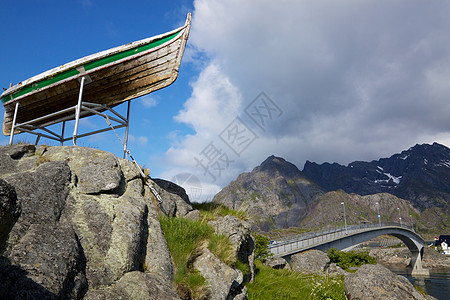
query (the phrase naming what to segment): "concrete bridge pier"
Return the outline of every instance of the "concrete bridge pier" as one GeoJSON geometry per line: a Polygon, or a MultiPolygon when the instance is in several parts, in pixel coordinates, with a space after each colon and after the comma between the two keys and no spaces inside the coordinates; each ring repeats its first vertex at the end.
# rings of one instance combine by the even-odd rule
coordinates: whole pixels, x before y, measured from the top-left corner
{"type": "Polygon", "coordinates": [[[411,275],[421,275],[428,276],[429,274],[429,270],[422,267],[422,261],[424,248],[423,246],[419,248],[421,249],[410,249],[411,255],[411,261],[409,267],[408,265],[408,270],[411,275]]]}
{"type": "Polygon", "coordinates": [[[424,241],[416,235],[410,232],[404,232],[403,234],[395,233],[390,235],[397,237],[407,246],[410,251],[411,255],[411,261],[408,267],[408,272],[412,275],[422,275],[426,276],[429,275],[429,270],[422,267],[422,261],[424,250],[424,241]]]}

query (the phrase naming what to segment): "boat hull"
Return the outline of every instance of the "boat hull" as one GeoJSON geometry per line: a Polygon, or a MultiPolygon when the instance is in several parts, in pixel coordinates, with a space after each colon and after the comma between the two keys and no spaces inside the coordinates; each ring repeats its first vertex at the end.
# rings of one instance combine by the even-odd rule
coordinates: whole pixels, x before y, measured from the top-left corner
{"type": "MultiPolygon", "coordinates": [[[[83,102],[102,104],[113,107],[127,101],[161,89],[173,83],[177,77],[189,32],[190,26],[190,14],[185,26],[163,35],[129,44],[86,57],[38,75],[5,91],[1,97],[5,109],[3,125],[3,135],[10,135],[16,103],[19,103],[16,125],[46,116],[77,105],[78,95],[80,88],[80,80],[84,75],[86,79],[83,89],[83,102]]],[[[74,111],[70,110],[52,118],[57,119],[74,115],[74,111]]],[[[33,122],[33,126],[38,126],[53,120],[47,117],[45,120],[33,122]]]]}

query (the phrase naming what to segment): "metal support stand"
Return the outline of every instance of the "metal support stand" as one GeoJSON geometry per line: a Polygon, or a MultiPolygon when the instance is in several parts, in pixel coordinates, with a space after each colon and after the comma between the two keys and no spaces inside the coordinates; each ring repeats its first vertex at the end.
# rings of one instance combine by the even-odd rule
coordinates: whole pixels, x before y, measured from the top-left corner
{"type": "Polygon", "coordinates": [[[76,140],[77,138],[79,121],[81,109],[82,99],[83,89],[85,80],[85,76],[83,76],[82,78],[81,76],[80,90],[79,92],[78,103],[75,109],[75,125],[73,135],[73,145],[76,145],[76,140]]]}
{"type": "MultiPolygon", "coordinates": [[[[63,121],[62,124],[61,137],[62,137],[64,136],[65,128],[66,121],[63,121]]],[[[63,140],[60,141],[61,145],[62,147],[63,145],[63,140]]]]}
{"type": "Polygon", "coordinates": [[[125,133],[124,144],[124,153],[123,157],[125,160],[127,151],[127,146],[129,130],[129,120],[130,106],[131,100],[128,100],[127,107],[127,118],[126,116],[127,124],[125,133]]]}
{"type": "MultiPolygon", "coordinates": [[[[97,115],[105,118],[108,123],[107,127],[89,132],[81,134],[78,133],[78,128],[72,137],[64,137],[65,129],[65,121],[76,120],[76,114],[78,107],[78,105],[73,106],[54,113],[19,124],[13,124],[13,129],[19,130],[21,132],[25,132],[36,135],[38,136],[38,140],[42,137],[58,141],[62,146],[64,142],[112,130],[127,127],[129,123],[129,119],[124,117],[113,109],[105,105],[86,102],[82,102],[80,106],[79,119],[88,115],[97,115]],[[47,128],[48,127],[57,124],[62,122],[62,127],[61,134],[59,134],[47,128]],[[75,112],[70,115],[60,118],[56,118],[62,114],[66,115],[68,111],[75,112]],[[46,119],[51,119],[51,121],[45,122],[46,119]],[[118,124],[111,124],[112,121],[118,124]],[[42,132],[38,132],[39,129],[42,132]]],[[[127,116],[129,116],[129,112],[127,112],[127,116]]]]}
{"type": "Polygon", "coordinates": [[[77,105],[60,110],[38,118],[17,124],[17,116],[20,102],[16,102],[10,138],[10,144],[13,144],[14,131],[25,132],[37,135],[36,146],[41,137],[59,141],[62,147],[64,142],[71,140],[75,146],[78,138],[96,134],[125,127],[126,129],[125,133],[124,152],[124,158],[128,151],[127,146],[129,132],[130,100],[128,100],[126,118],[113,109],[103,104],[84,102],[82,101],[84,85],[91,81],[88,75],[81,77],[77,105]],[[108,127],[81,134],[78,133],[79,129],[79,119],[91,115],[97,115],[103,117],[108,124],[108,127]],[[75,119],[74,130],[72,137],[64,138],[66,122],[75,119]],[[49,126],[62,123],[61,135],[48,128],[49,126]],[[111,124],[111,121],[118,123],[116,124],[111,124]]]}
{"type": "Polygon", "coordinates": [[[16,121],[18,109],[19,107],[19,102],[16,102],[15,107],[15,109],[13,119],[12,127],[10,137],[10,145],[12,145],[13,141],[14,133],[16,125],[16,121]]]}

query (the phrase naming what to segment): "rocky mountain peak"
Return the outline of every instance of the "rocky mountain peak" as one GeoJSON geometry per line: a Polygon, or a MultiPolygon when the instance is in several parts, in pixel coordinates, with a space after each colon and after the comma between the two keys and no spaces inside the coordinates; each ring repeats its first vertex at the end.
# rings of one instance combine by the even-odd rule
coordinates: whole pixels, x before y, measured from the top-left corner
{"type": "MultiPolygon", "coordinates": [[[[413,164],[419,165],[438,164],[450,165],[450,149],[443,145],[436,143],[431,144],[433,145],[425,144],[417,144],[407,150],[403,151],[399,154],[395,154],[389,158],[404,161],[404,165],[413,164]]],[[[381,159],[382,162],[385,159],[381,159]]]]}
{"type": "Polygon", "coordinates": [[[266,160],[261,163],[261,165],[254,168],[253,172],[262,172],[266,173],[270,176],[283,176],[288,178],[292,178],[296,177],[303,176],[300,170],[293,164],[280,157],[277,157],[271,154],[266,160]]]}
{"type": "Polygon", "coordinates": [[[282,158],[271,155],[264,161],[250,172],[240,174],[237,179],[233,181],[215,196],[213,201],[221,203],[230,208],[246,210],[248,214],[255,217],[258,228],[268,230],[274,224],[280,228],[294,226],[298,226],[300,216],[305,207],[324,192],[316,185],[307,180],[296,166],[282,158]]]}

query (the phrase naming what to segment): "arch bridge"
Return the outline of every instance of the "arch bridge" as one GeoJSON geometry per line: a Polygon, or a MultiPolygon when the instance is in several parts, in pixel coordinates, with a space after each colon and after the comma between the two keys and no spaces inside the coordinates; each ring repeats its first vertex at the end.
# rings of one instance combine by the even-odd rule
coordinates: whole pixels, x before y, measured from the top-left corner
{"type": "Polygon", "coordinates": [[[269,246],[269,251],[276,257],[281,257],[285,259],[289,262],[292,255],[309,250],[314,249],[325,251],[331,248],[345,251],[351,249],[357,245],[381,235],[390,235],[399,239],[407,246],[411,253],[411,261],[408,270],[412,275],[428,275],[430,271],[422,268],[422,261],[425,241],[413,228],[403,225],[395,223],[385,223],[383,224],[364,224],[337,228],[330,230],[303,234],[281,240],[275,241],[269,246]]]}

